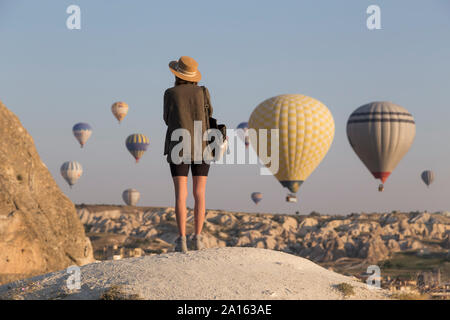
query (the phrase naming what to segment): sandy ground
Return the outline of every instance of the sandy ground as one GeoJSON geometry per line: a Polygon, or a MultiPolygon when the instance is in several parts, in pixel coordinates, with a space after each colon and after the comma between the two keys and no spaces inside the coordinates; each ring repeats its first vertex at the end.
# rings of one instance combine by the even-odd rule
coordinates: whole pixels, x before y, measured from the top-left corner
{"type": "Polygon", "coordinates": [[[113,261],[104,261],[81,266],[81,288],[72,290],[67,289],[67,280],[70,275],[64,270],[5,285],[0,287],[0,297],[4,299],[98,299],[108,288],[115,287],[128,294],[133,294],[142,299],[269,299],[387,299],[387,293],[382,290],[369,290],[365,284],[356,279],[344,276],[325,269],[306,259],[278,251],[253,248],[225,247],[190,252],[186,254],[172,253],[113,261]],[[335,286],[344,282],[353,285],[355,294],[346,298],[335,286]]]}

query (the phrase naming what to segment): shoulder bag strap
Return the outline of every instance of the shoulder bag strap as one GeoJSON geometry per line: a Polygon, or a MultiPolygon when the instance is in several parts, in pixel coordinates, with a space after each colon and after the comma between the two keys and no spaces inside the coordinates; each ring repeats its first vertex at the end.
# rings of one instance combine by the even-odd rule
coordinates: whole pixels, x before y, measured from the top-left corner
{"type": "Polygon", "coordinates": [[[206,121],[207,129],[210,129],[210,122],[209,117],[210,119],[209,110],[210,110],[208,100],[206,94],[206,90],[205,86],[202,86],[204,101],[204,105],[206,121]]]}

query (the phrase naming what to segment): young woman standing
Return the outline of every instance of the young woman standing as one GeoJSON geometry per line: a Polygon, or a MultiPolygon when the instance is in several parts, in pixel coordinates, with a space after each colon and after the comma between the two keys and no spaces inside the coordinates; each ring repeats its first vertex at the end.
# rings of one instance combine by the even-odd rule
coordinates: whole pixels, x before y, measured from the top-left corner
{"type": "MultiPolygon", "coordinates": [[[[179,235],[176,241],[175,252],[187,252],[186,225],[186,201],[188,193],[187,188],[187,178],[190,167],[193,178],[193,192],[195,203],[194,212],[195,232],[192,249],[199,250],[203,248],[201,233],[205,217],[205,188],[210,164],[203,162],[194,164],[194,121],[200,121],[202,125],[202,135],[208,129],[207,122],[207,117],[212,115],[212,109],[208,90],[197,85],[201,78],[197,62],[191,57],[183,56],[177,61],[169,62],[169,69],[175,76],[175,85],[164,92],[164,120],[168,127],[166,134],[164,152],[167,157],[174,184],[176,205],[175,209],[179,235]],[[191,158],[187,159],[183,152],[177,153],[175,157],[182,157],[182,162],[178,159],[173,159],[172,148],[181,142],[172,140],[172,133],[177,129],[185,129],[191,136],[191,158]]],[[[206,145],[203,140],[201,152],[205,149],[206,145]]]]}

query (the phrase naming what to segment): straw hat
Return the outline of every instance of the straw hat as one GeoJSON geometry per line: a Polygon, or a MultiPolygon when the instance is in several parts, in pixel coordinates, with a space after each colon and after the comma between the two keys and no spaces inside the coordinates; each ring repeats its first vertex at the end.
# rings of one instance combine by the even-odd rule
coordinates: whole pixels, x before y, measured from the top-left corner
{"type": "Polygon", "coordinates": [[[183,56],[177,61],[172,61],[169,63],[169,67],[172,73],[179,78],[188,81],[195,82],[199,82],[201,78],[201,74],[198,70],[198,63],[192,58],[187,56],[183,56]]]}

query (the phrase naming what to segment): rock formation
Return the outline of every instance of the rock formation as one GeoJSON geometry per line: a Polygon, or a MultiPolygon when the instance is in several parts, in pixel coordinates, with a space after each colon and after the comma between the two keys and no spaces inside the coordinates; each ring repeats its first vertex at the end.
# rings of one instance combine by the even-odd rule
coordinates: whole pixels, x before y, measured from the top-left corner
{"type": "MultiPolygon", "coordinates": [[[[389,293],[383,289],[375,290],[369,288],[366,284],[353,277],[348,277],[328,270],[300,257],[273,250],[234,247],[191,251],[186,254],[172,253],[113,261],[104,261],[83,266],[80,273],[81,289],[67,289],[68,274],[62,271],[40,276],[24,281],[20,281],[0,287],[0,299],[10,300],[53,299],[84,299],[93,300],[104,299],[195,300],[199,299],[218,300],[274,300],[279,299],[288,300],[318,299],[322,300],[348,299],[369,300],[389,298],[389,293]],[[353,293],[347,295],[338,288],[343,284],[352,289],[353,293]]],[[[204,316],[196,316],[198,320],[204,316]]]]}
{"type": "MultiPolygon", "coordinates": [[[[356,258],[372,263],[388,258],[394,253],[402,251],[415,251],[427,248],[432,251],[447,251],[450,246],[450,217],[438,214],[414,213],[365,214],[344,216],[294,216],[271,214],[252,214],[214,210],[208,210],[204,231],[207,247],[220,247],[231,246],[265,248],[287,252],[319,262],[330,262],[345,258],[356,258]]],[[[177,236],[177,230],[175,222],[175,213],[173,208],[164,208],[113,206],[78,206],[78,212],[97,250],[101,249],[96,238],[102,235],[101,245],[108,245],[107,235],[111,235],[110,244],[141,247],[148,253],[159,253],[171,250],[173,242],[177,236]],[[121,243],[117,243],[118,235],[122,236],[121,243]]],[[[192,228],[192,210],[188,212],[188,228],[192,228]]]]}
{"type": "Polygon", "coordinates": [[[73,204],[60,190],[47,168],[38,155],[32,138],[24,128],[17,117],[0,102],[0,283],[58,270],[74,264],[82,265],[93,261],[92,249],[90,241],[85,235],[83,227],[77,215],[73,204]]]}

